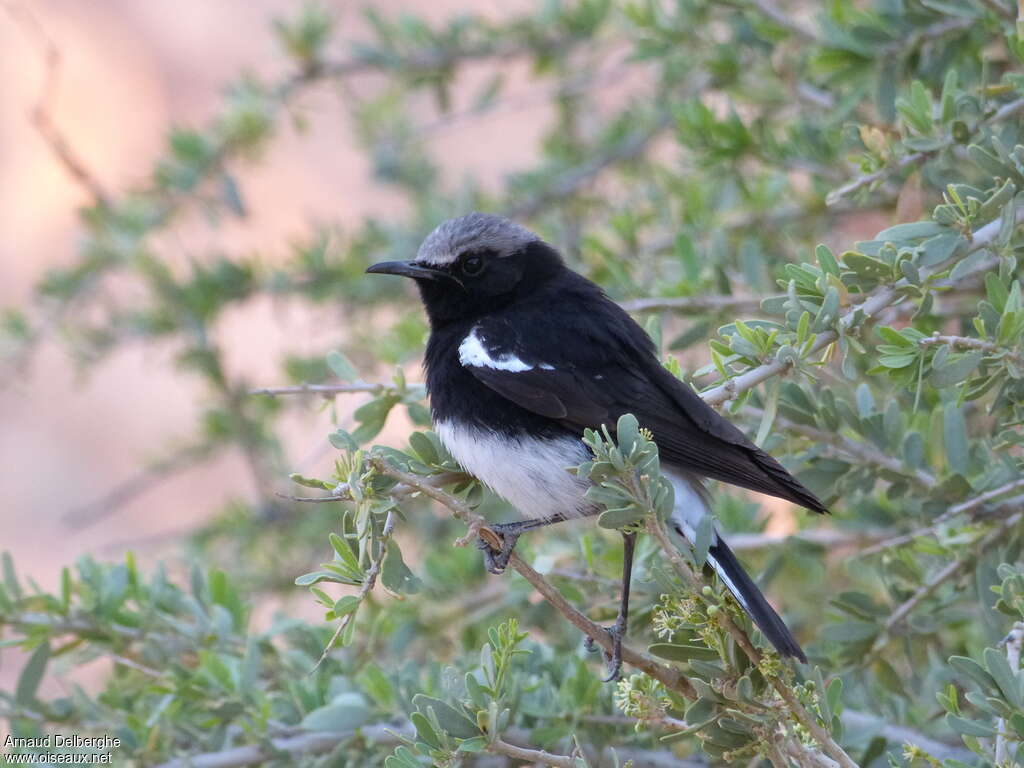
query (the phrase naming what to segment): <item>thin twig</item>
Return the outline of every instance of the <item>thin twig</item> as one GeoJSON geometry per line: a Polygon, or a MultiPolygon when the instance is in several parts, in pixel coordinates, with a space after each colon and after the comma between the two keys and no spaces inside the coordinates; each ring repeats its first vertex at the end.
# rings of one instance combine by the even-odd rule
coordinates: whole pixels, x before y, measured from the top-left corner
{"type": "MultiPolygon", "coordinates": [[[[987,502],[1018,488],[1024,487],[1024,479],[1018,479],[951,507],[927,526],[920,527],[908,533],[884,539],[859,553],[863,557],[910,543],[921,537],[934,534],[943,524],[962,514],[971,514],[987,502]]],[[[1001,501],[993,510],[997,514],[1002,510],[1014,511],[1024,503],[1024,495],[1001,501]]]]}
{"type": "Polygon", "coordinates": [[[1013,7],[999,0],[981,0],[982,4],[1004,19],[1009,20],[1015,20],[1016,15],[1013,7]]]}
{"type": "Polygon", "coordinates": [[[42,86],[37,99],[30,111],[30,121],[60,164],[71,178],[88,192],[96,205],[108,206],[110,198],[104,187],[90,170],[54,122],[52,113],[60,77],[61,54],[35,15],[20,3],[4,2],[3,6],[9,15],[35,43],[40,50],[45,68],[42,86]]]}
{"type": "Polygon", "coordinates": [[[559,174],[557,182],[532,196],[507,206],[504,211],[505,215],[511,218],[523,217],[528,218],[537,214],[551,204],[568,198],[611,166],[640,158],[655,140],[674,123],[674,115],[669,109],[656,116],[651,126],[638,130],[607,151],[602,153],[573,169],[559,174]]]}
{"type": "Polygon", "coordinates": [[[682,314],[728,311],[743,312],[751,312],[758,311],[766,297],[735,296],[727,295],[712,295],[708,296],[664,297],[645,297],[619,302],[623,309],[630,312],[647,312],[669,310],[682,314]]]}
{"type": "Polygon", "coordinates": [[[354,619],[358,611],[358,607],[375,585],[387,552],[388,544],[394,531],[395,519],[393,511],[388,511],[379,540],[379,552],[377,557],[372,560],[371,564],[364,577],[362,585],[357,595],[359,603],[355,609],[346,614],[342,619],[338,627],[326,645],[320,657],[314,666],[312,671],[316,670],[324,661],[338,639],[354,619]]]}
{"type": "Polygon", "coordinates": [[[158,460],[112,488],[101,496],[69,511],[63,516],[63,521],[71,530],[76,532],[88,527],[109,516],[133,500],[174,475],[187,469],[209,458],[214,449],[210,446],[203,445],[186,447],[163,459],[158,460]]]}
{"type": "Polygon", "coordinates": [[[918,746],[933,756],[943,760],[952,759],[963,761],[970,760],[973,753],[960,746],[942,742],[907,727],[894,724],[879,716],[845,708],[840,716],[846,730],[863,729],[882,736],[888,741],[903,744],[907,743],[918,746]]]}
{"type": "Polygon", "coordinates": [[[955,578],[970,566],[988,549],[1004,540],[1007,533],[1024,518],[1024,512],[1018,512],[1005,520],[987,533],[971,551],[947,564],[923,583],[912,595],[891,613],[871,648],[861,661],[862,666],[868,666],[881,654],[893,633],[919,604],[929,597],[943,584],[955,578]]]}
{"type": "MultiPolygon", "coordinates": [[[[832,737],[804,707],[785,683],[777,676],[771,675],[766,677],[787,706],[793,716],[812,736],[826,754],[844,768],[857,768],[856,764],[832,737]]],[[[656,539],[678,574],[692,589],[700,584],[699,577],[683,559],[678,550],[672,543],[661,521],[655,516],[651,515],[648,519],[647,529],[656,539]]],[[[727,612],[721,611],[718,615],[724,628],[756,667],[763,660],[760,651],[754,646],[745,632],[731,620],[727,612]]]]}
{"type": "Polygon", "coordinates": [[[805,41],[828,48],[828,41],[821,37],[816,30],[808,26],[790,14],[781,9],[769,0],[752,0],[753,6],[776,25],[792,32],[805,41]]]}
{"type": "Polygon", "coordinates": [[[804,543],[826,548],[831,556],[839,550],[847,548],[858,548],[868,543],[873,543],[884,537],[891,535],[889,531],[869,531],[843,530],[832,528],[817,528],[800,531],[792,534],[780,535],[761,533],[734,533],[729,536],[729,546],[735,552],[761,550],[769,547],[788,545],[792,542],[804,543]]]}
{"type": "MultiPolygon", "coordinates": [[[[461,501],[448,492],[424,482],[419,478],[379,458],[375,458],[370,461],[378,471],[420,491],[449,509],[457,519],[477,528],[481,537],[496,549],[500,547],[500,541],[497,536],[476,513],[461,501]]],[[[605,630],[573,607],[556,588],[513,552],[509,564],[521,575],[557,610],[567,619],[600,646],[610,652],[612,648],[612,640],[605,630]]],[[[676,670],[660,663],[652,657],[623,644],[622,657],[624,662],[646,673],[687,698],[694,698],[696,693],[688,680],[676,670]]]]}
{"type": "Polygon", "coordinates": [[[322,396],[328,398],[340,394],[363,393],[379,394],[388,387],[382,383],[355,382],[350,384],[315,385],[309,384],[256,388],[248,390],[248,395],[259,395],[272,396],[309,394],[322,396]]]}
{"type": "MultiPolygon", "coordinates": [[[[918,485],[927,488],[933,488],[936,483],[936,477],[922,469],[911,470],[901,460],[880,451],[868,444],[851,439],[836,431],[828,431],[792,421],[784,417],[777,416],[774,423],[788,431],[811,439],[820,445],[831,446],[849,458],[903,475],[918,485]]],[[[751,406],[742,410],[757,418],[762,417],[764,413],[762,409],[751,406]]]]}
{"type": "MultiPolygon", "coordinates": [[[[934,150],[914,152],[901,158],[894,163],[885,166],[873,172],[859,176],[844,185],[833,190],[826,196],[826,204],[830,206],[861,189],[887,177],[924,162],[928,158],[953,145],[955,140],[951,137],[934,150]]],[[[1004,105],[990,116],[979,122],[976,129],[996,123],[1014,115],[1024,108],[1024,99],[1018,99],[1004,105]]]]}
{"type": "Polygon", "coordinates": [[[572,756],[566,755],[557,755],[546,751],[521,747],[508,743],[499,738],[493,741],[488,747],[489,751],[503,755],[535,765],[544,765],[556,768],[582,768],[583,762],[572,756]]]}
{"type": "MultiPolygon", "coordinates": [[[[550,603],[566,618],[597,644],[610,653],[612,649],[612,640],[606,631],[577,610],[547,581],[513,552],[509,564],[521,575],[550,603]]],[[[696,693],[688,679],[675,669],[662,664],[647,654],[622,644],[622,658],[624,662],[642,671],[671,689],[692,700],[696,697],[696,693]]]]}
{"type": "MultiPolygon", "coordinates": [[[[765,381],[790,369],[792,364],[787,360],[776,359],[745,372],[699,394],[708,405],[720,405],[765,381]]],[[[903,296],[902,289],[909,285],[908,281],[904,278],[891,285],[881,286],[872,291],[862,302],[850,308],[838,321],[838,326],[843,333],[849,332],[891,305],[899,302],[903,296]]],[[[999,234],[1002,224],[1002,219],[997,219],[981,227],[972,234],[968,254],[989,246],[999,234]]],[[[824,350],[839,339],[839,331],[829,330],[817,335],[808,352],[808,358],[824,350]]],[[[929,274],[933,274],[944,268],[948,260],[929,269],[929,274]]],[[[1014,211],[1015,220],[1020,212],[1014,211]]],[[[1020,102],[1024,108],[1024,98],[1020,102]]]]}
{"type": "Polygon", "coordinates": [[[920,340],[919,344],[924,347],[938,345],[944,345],[956,348],[978,350],[1012,360],[1019,364],[1024,365],[1024,357],[1006,348],[991,342],[976,338],[953,335],[945,335],[935,332],[931,336],[920,340]]]}

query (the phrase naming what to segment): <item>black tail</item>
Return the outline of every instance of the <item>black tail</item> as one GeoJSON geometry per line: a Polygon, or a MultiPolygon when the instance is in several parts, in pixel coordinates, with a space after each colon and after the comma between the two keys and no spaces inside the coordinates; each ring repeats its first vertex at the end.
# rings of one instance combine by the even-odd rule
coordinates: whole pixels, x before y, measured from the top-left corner
{"type": "Polygon", "coordinates": [[[708,549],[708,560],[720,577],[766,638],[781,655],[793,657],[804,663],[808,661],[800,646],[784,622],[767,601],[760,590],[721,537],[717,536],[717,542],[708,549]]]}

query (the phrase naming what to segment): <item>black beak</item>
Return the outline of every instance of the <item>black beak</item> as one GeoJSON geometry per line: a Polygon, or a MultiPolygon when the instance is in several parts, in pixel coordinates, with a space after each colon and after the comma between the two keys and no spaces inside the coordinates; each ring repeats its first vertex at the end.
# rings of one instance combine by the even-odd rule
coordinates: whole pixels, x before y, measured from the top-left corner
{"type": "Polygon", "coordinates": [[[371,266],[365,271],[369,273],[398,275],[418,279],[436,280],[448,276],[444,273],[412,262],[392,261],[378,263],[371,266]]]}

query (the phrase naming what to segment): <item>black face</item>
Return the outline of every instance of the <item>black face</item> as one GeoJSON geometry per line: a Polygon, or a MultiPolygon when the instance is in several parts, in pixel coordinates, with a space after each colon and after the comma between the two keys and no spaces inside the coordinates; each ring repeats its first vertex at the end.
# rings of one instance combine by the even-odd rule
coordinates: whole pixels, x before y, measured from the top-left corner
{"type": "Polygon", "coordinates": [[[451,264],[436,266],[415,262],[385,262],[371,266],[367,271],[371,273],[395,274],[413,278],[417,283],[424,304],[432,324],[436,325],[461,319],[478,317],[501,308],[517,297],[528,295],[564,267],[557,252],[542,242],[536,241],[509,255],[502,255],[491,249],[480,248],[463,251],[451,264]]]}

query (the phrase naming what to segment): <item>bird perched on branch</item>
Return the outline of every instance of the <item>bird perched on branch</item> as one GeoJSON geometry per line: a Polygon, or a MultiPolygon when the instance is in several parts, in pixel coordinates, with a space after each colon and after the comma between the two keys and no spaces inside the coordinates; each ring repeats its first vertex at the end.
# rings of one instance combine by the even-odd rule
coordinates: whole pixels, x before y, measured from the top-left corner
{"type": "MultiPolygon", "coordinates": [[[[601,512],[586,496],[588,481],[566,470],[591,458],[580,437],[586,428],[614,427],[621,414],[632,413],[654,436],[664,473],[673,484],[676,499],[668,524],[692,544],[700,521],[711,512],[701,478],[710,478],[785,499],[817,512],[827,512],[823,504],[790,473],[662,366],[654,346],[644,330],[596,285],[565,266],[558,252],[533,232],[499,215],[473,213],[443,222],[424,240],[414,261],[377,263],[366,271],[412,277],[418,287],[432,328],[424,360],[435,430],[450,453],[468,471],[518,509],[528,519],[492,526],[503,541],[499,551],[481,542],[489,572],[503,572],[517,539],[525,530],[601,512]]],[[[807,661],[796,640],[716,530],[708,554],[708,563],[779,654],[807,661]]],[[[636,534],[623,531],[625,552],[619,616],[608,630],[614,651],[608,655],[609,679],[616,677],[621,663],[621,642],[627,628],[629,585],[636,534]]]]}

